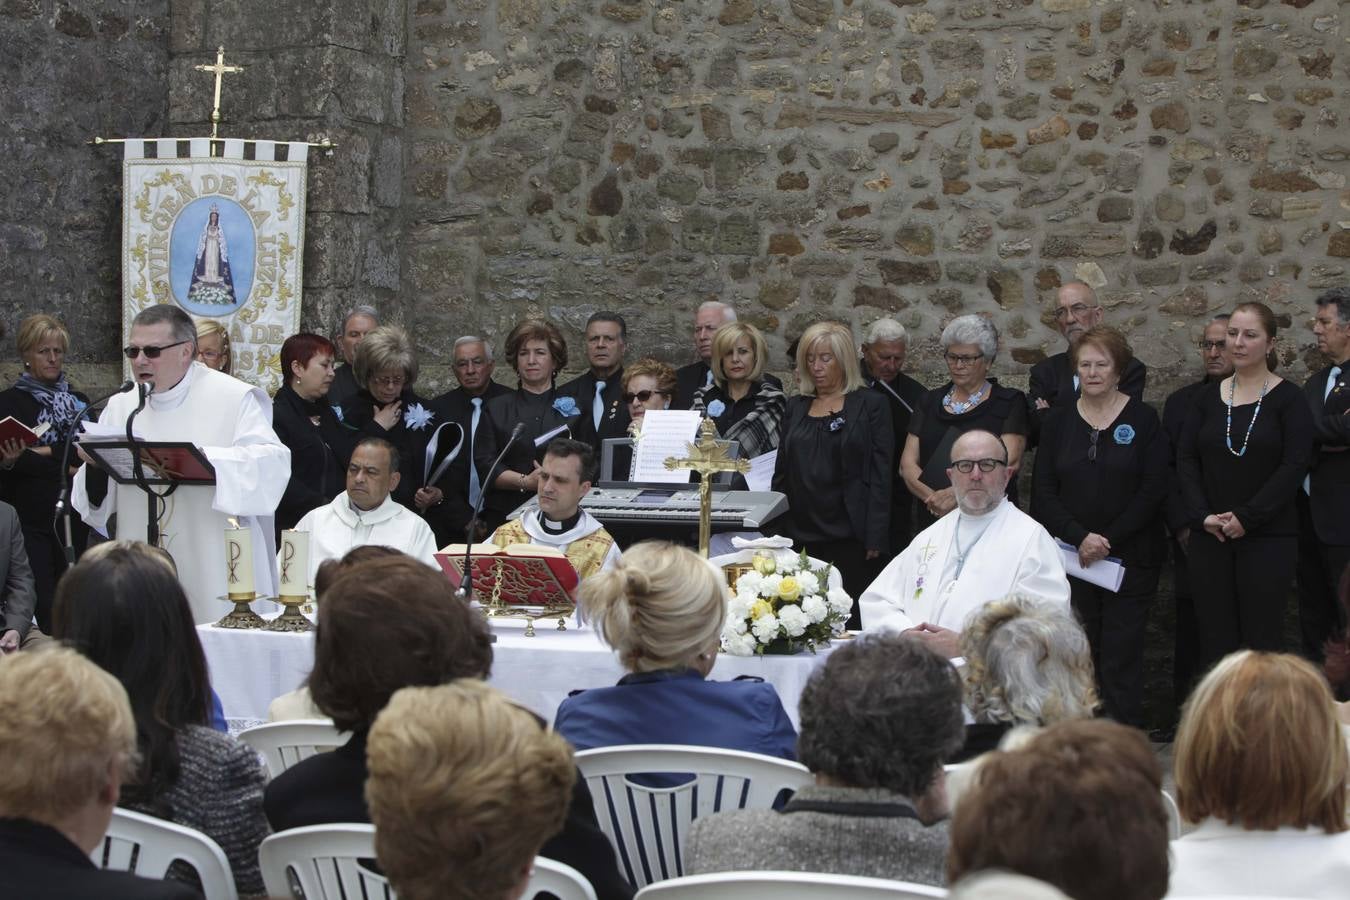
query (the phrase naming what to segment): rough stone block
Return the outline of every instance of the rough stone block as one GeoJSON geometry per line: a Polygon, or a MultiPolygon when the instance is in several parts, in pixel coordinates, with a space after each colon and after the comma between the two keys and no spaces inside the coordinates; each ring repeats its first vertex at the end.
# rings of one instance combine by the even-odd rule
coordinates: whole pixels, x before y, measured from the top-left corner
{"type": "Polygon", "coordinates": [[[941,279],[942,271],[940,262],[933,260],[918,262],[884,259],[879,259],[877,265],[884,284],[935,284],[941,279]]]}
{"type": "Polygon", "coordinates": [[[1124,254],[1129,249],[1126,237],[1121,230],[1089,226],[1068,230],[1053,230],[1048,232],[1042,243],[1041,255],[1046,258],[1073,258],[1078,257],[1101,258],[1124,254]]]}

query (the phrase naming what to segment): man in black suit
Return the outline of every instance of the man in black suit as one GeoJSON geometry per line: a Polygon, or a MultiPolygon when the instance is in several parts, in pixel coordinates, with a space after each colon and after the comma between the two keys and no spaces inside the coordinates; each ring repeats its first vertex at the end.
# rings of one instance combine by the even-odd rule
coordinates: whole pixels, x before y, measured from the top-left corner
{"type": "Polygon", "coordinates": [[[460,386],[435,398],[430,404],[440,420],[457,423],[463,431],[464,443],[445,474],[433,487],[441,492],[440,501],[428,507],[424,515],[436,536],[439,546],[463,541],[488,468],[493,460],[490,452],[484,459],[483,442],[478,440],[480,427],[485,427],[484,407],[491,398],[511,391],[493,380],[494,359],[491,344],[477,335],[466,335],[456,340],[452,353],[452,366],[460,386]]]}
{"type": "MultiPolygon", "coordinates": [[[[1185,511],[1174,482],[1165,507],[1165,518],[1171,535],[1174,567],[1174,596],[1176,612],[1173,676],[1175,700],[1180,705],[1189,695],[1199,672],[1199,629],[1192,600],[1186,553],[1190,534],[1185,511]]],[[[1198,392],[1206,385],[1232,375],[1233,365],[1226,351],[1228,314],[1220,314],[1208,322],[1198,344],[1205,373],[1201,380],[1178,389],[1166,398],[1161,421],[1170,441],[1173,483],[1176,478],[1176,457],[1188,411],[1192,408],[1198,392]]]]}
{"type": "MultiPolygon", "coordinates": [[[[883,318],[871,323],[861,346],[861,367],[864,380],[885,398],[890,408],[894,435],[894,449],[890,467],[893,474],[898,470],[898,462],[906,440],[911,417],[926,387],[902,372],[907,352],[907,333],[903,325],[890,318],[883,318]]],[[[911,537],[913,499],[902,478],[894,477],[892,481],[892,496],[890,542],[890,555],[896,555],[907,546],[911,537]]]]}
{"type": "Polygon", "coordinates": [[[627,405],[621,400],[624,360],[627,336],[626,322],[619,313],[600,310],[589,317],[584,332],[589,371],[558,388],[559,394],[573,397],[582,412],[572,428],[572,438],[590,444],[599,454],[602,440],[627,437],[631,420],[627,405]]]}
{"type": "MultiPolygon", "coordinates": [[[[717,330],[723,325],[738,320],[734,307],[720,301],[710,300],[701,304],[696,311],[694,323],[694,345],[699,359],[676,370],[676,394],[670,408],[685,410],[692,408],[695,391],[712,384],[711,358],[713,338],[717,330]]],[[[780,379],[765,370],[763,379],[781,390],[782,384],[780,379]]]]}
{"type": "Polygon", "coordinates": [[[35,579],[27,557],[21,524],[15,508],[7,503],[0,502],[0,654],[13,653],[41,635],[32,624],[36,601],[35,579]]]}
{"type": "Polygon", "coordinates": [[[1318,349],[1333,363],[1310,377],[1304,387],[1317,427],[1317,439],[1310,474],[1297,496],[1301,533],[1298,574],[1300,618],[1304,655],[1317,662],[1323,658],[1323,644],[1333,633],[1345,629],[1345,612],[1338,601],[1338,585],[1350,559],[1350,451],[1350,344],[1350,287],[1333,288],[1318,296],[1314,330],[1318,349]]]}
{"type": "Polygon", "coordinates": [[[362,305],[350,310],[344,318],[336,342],[345,363],[337,367],[327,397],[327,403],[340,408],[356,396],[359,390],[354,374],[354,362],[357,348],[366,335],[380,325],[379,312],[372,306],[362,305]]]}
{"type": "Polygon", "coordinates": [[[115,678],[70,648],[50,648],[40,652],[24,653],[0,663],[0,759],[4,759],[5,777],[0,780],[0,895],[27,900],[68,900],[73,897],[106,900],[177,900],[202,897],[188,885],[98,869],[89,855],[102,844],[126,773],[133,770],[137,744],[135,722],[125,690],[115,678]]]}
{"type": "MultiPolygon", "coordinates": [[[[1074,403],[1079,394],[1078,377],[1072,370],[1067,349],[1038,363],[1029,372],[1028,402],[1031,406],[1032,439],[1038,438],[1040,426],[1052,407],[1074,403]]],[[[1086,331],[1102,322],[1103,311],[1091,286],[1074,280],[1059,287],[1055,323],[1071,348],[1086,331]]],[[[1146,368],[1136,355],[1130,362],[1120,380],[1119,390],[1137,399],[1142,399],[1146,377],[1146,368]]]]}

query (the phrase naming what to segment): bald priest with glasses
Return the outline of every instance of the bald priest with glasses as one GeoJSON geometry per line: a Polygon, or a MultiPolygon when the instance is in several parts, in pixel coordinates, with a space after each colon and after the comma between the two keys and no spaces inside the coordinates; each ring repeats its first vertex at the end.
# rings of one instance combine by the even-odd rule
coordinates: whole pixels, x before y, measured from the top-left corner
{"type": "Polygon", "coordinates": [[[915,629],[931,645],[950,656],[956,656],[956,638],[969,614],[988,602],[1013,594],[1025,594],[1046,602],[1069,604],[1070,590],[1059,548],[1046,530],[1005,498],[1007,483],[1016,474],[1008,468],[1008,451],[999,436],[984,430],[970,430],[952,444],[949,474],[958,506],[915,537],[906,549],[896,556],[859,599],[864,631],[915,629]]]}

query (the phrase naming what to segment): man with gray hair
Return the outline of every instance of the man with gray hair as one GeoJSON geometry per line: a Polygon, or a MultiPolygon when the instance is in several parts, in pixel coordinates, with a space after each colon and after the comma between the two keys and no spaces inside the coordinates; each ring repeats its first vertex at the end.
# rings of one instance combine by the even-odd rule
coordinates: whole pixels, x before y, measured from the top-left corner
{"type": "MultiPolygon", "coordinates": [[[[709,300],[700,304],[694,317],[694,346],[698,357],[697,361],[676,369],[677,381],[676,394],[670,409],[691,409],[695,391],[712,384],[711,360],[713,337],[721,326],[737,320],[736,310],[728,304],[715,300],[709,300]]],[[[782,386],[780,379],[765,371],[763,378],[781,390],[782,386]]]]}
{"type": "MultiPolygon", "coordinates": [[[[880,318],[868,327],[861,348],[861,369],[865,381],[886,399],[890,408],[895,440],[891,471],[896,472],[907,437],[911,417],[926,389],[921,383],[903,373],[907,350],[907,332],[903,325],[891,318],[880,318]]],[[[907,545],[911,536],[913,499],[903,479],[898,477],[892,481],[892,512],[890,532],[890,554],[896,554],[907,545]]]]}
{"type": "Polygon", "coordinates": [[[380,325],[379,312],[371,305],[358,305],[350,310],[343,318],[336,343],[345,363],[337,367],[334,379],[329,390],[327,403],[340,408],[355,397],[359,389],[354,376],[354,365],[357,348],[366,335],[380,325]]]}

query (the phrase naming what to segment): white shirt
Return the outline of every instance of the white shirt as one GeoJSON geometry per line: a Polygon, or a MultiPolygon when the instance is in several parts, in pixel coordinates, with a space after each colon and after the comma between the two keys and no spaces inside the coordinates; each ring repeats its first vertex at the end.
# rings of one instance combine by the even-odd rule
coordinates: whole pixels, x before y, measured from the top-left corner
{"type": "Polygon", "coordinates": [[[295,530],[310,532],[309,585],[313,586],[315,573],[322,562],[328,559],[339,559],[356,547],[370,545],[390,546],[440,571],[434,555],[438,548],[433,533],[425,520],[388,496],[380,506],[368,511],[357,510],[344,490],[329,503],[310,511],[295,525],[295,530]]]}
{"type": "Polygon", "coordinates": [[[1173,860],[1168,896],[1230,895],[1290,898],[1344,898],[1350,895],[1350,832],[1328,835],[1319,828],[1299,829],[1287,827],[1272,831],[1251,831],[1210,818],[1202,821],[1194,831],[1170,843],[1173,860]]]}

